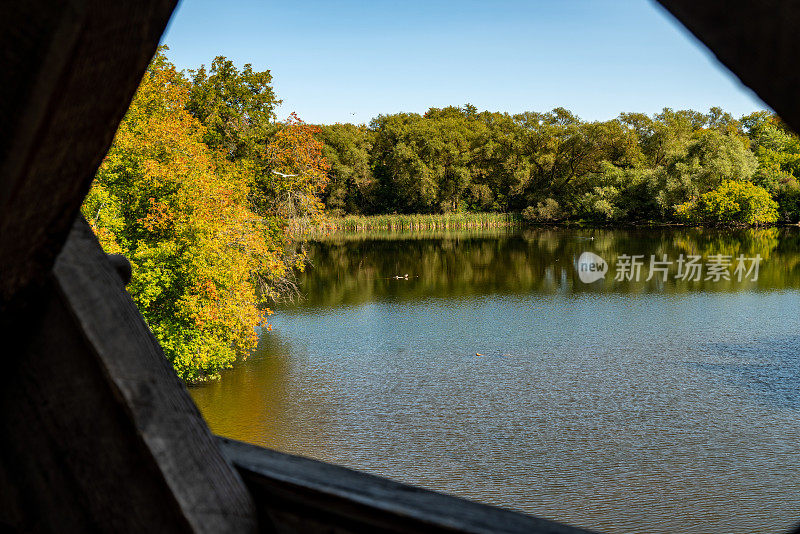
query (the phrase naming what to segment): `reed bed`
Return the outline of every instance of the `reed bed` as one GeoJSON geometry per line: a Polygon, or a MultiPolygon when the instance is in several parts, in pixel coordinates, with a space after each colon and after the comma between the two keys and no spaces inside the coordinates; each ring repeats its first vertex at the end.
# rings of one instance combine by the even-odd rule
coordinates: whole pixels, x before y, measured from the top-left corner
{"type": "Polygon", "coordinates": [[[470,213],[426,214],[415,214],[409,215],[393,214],[389,215],[330,217],[325,219],[321,222],[300,218],[290,221],[291,228],[298,234],[311,235],[338,233],[352,233],[384,231],[418,232],[416,231],[504,228],[520,225],[522,220],[519,214],[509,213],[470,213]]]}

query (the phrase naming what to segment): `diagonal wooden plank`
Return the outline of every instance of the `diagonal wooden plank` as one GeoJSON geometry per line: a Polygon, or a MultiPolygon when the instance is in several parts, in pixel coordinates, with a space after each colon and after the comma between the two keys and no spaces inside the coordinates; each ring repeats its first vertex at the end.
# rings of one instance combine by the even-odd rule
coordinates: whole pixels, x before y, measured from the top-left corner
{"type": "Polygon", "coordinates": [[[0,488],[0,523],[22,531],[63,532],[107,531],[120,532],[250,532],[257,528],[253,502],[240,478],[223,457],[203,419],[171,367],[85,221],[78,218],[48,282],[26,298],[15,314],[3,314],[0,329],[14,356],[6,370],[7,386],[0,391],[0,488]]]}
{"type": "Polygon", "coordinates": [[[796,97],[800,86],[800,70],[797,59],[800,55],[800,2],[788,0],[657,0],[663,6],[713,52],[719,61],[736,74],[743,83],[752,89],[796,131],[800,133],[800,100],[796,97]]]}
{"type": "Polygon", "coordinates": [[[176,0],[153,0],[106,2],[99,0],[66,0],[61,2],[27,0],[23,2],[4,2],[0,10],[0,68],[5,75],[0,88],[0,252],[0,305],[29,283],[46,277],[65,239],[80,204],[126,110],[176,4],[176,0]]]}

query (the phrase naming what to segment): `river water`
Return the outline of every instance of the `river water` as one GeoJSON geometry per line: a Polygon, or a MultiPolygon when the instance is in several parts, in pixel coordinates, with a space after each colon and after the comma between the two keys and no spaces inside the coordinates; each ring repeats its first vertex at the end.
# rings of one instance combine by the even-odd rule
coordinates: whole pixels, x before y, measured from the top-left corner
{"type": "Polygon", "coordinates": [[[362,470],[452,494],[606,532],[781,532],[800,519],[800,231],[795,228],[758,230],[579,230],[491,231],[338,237],[311,245],[312,267],[298,279],[303,299],[276,307],[272,332],[263,332],[257,351],[217,381],[190,390],[214,433],[362,470]],[[597,282],[583,282],[579,270],[602,269],[603,261],[608,271],[597,282]],[[584,252],[593,252],[595,267],[578,264],[584,252]],[[692,256],[701,273],[685,268],[692,256]]]}

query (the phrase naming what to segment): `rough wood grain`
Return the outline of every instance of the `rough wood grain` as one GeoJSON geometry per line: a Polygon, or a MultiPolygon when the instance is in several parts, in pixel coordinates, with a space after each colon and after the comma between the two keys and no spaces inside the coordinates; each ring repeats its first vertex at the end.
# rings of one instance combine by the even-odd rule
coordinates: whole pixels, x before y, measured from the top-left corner
{"type": "Polygon", "coordinates": [[[0,307],[20,289],[46,277],[65,239],[79,206],[125,112],[174,8],[176,0],[134,0],[107,2],[100,0],[68,0],[61,2],[27,0],[20,2],[3,2],[0,6],[0,67],[4,75],[0,88],[0,270],[0,307]]]}
{"type": "Polygon", "coordinates": [[[729,68],[746,85],[752,89],[790,125],[796,132],[800,132],[800,100],[796,97],[800,86],[800,70],[797,59],[800,55],[800,2],[788,0],[657,0],[716,55],[719,61],[729,68]]]}
{"type": "Polygon", "coordinates": [[[247,532],[255,530],[255,511],[249,495],[238,475],[223,458],[204,421],[155,340],[83,218],[77,220],[48,282],[27,297],[13,315],[4,313],[0,327],[14,354],[0,397],[0,522],[19,530],[43,532],[247,532]]]}
{"type": "Polygon", "coordinates": [[[255,499],[264,532],[284,533],[297,532],[322,533],[438,533],[577,534],[589,531],[487,505],[480,504],[322,462],[269,450],[224,438],[218,438],[223,452],[239,471],[255,499]]]}

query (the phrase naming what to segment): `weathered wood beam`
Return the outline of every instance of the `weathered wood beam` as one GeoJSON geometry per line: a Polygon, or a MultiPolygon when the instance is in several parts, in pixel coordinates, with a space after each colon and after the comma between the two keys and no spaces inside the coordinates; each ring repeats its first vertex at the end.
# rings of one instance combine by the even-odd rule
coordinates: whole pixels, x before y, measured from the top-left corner
{"type": "Polygon", "coordinates": [[[4,75],[0,88],[0,270],[0,305],[22,287],[46,277],[61,247],[98,166],[105,154],[172,13],[177,0],[132,0],[108,2],[101,0],[70,0],[59,2],[44,0],[27,0],[19,2],[4,2],[0,11],[0,68],[4,75]]]}
{"type": "Polygon", "coordinates": [[[222,452],[238,470],[254,497],[259,514],[262,531],[273,533],[409,533],[584,534],[588,531],[492,506],[477,503],[322,462],[278,452],[219,437],[222,452]]]}
{"type": "Polygon", "coordinates": [[[112,266],[84,219],[78,218],[48,280],[0,317],[0,331],[7,356],[4,360],[4,385],[0,392],[0,524],[24,532],[254,532],[257,519],[252,501],[240,478],[222,456],[212,434],[121,283],[119,272],[112,266]]]}
{"type": "Polygon", "coordinates": [[[716,55],[718,60],[733,72],[746,85],[752,89],[788,123],[796,132],[800,132],[800,100],[797,96],[800,89],[800,70],[797,59],[800,55],[800,3],[792,0],[657,0],[716,55]]]}

